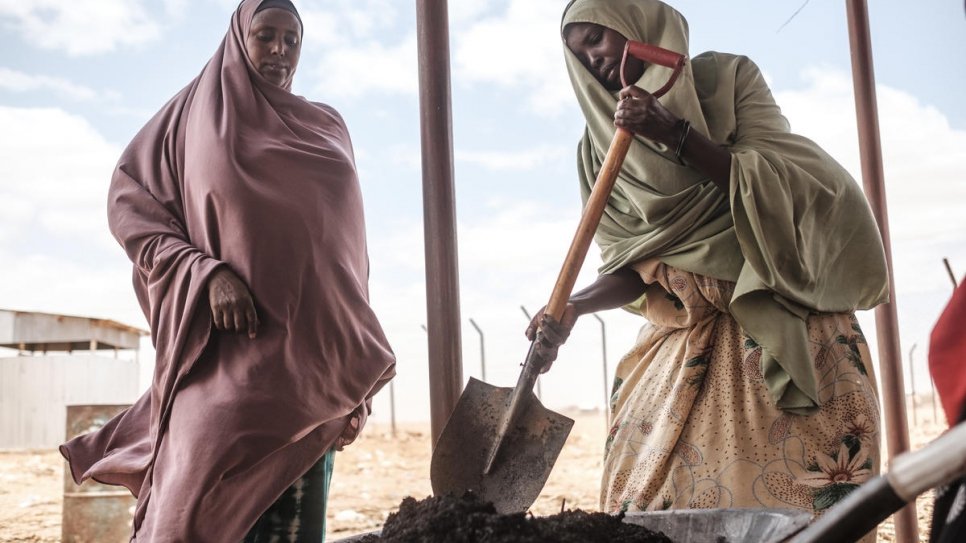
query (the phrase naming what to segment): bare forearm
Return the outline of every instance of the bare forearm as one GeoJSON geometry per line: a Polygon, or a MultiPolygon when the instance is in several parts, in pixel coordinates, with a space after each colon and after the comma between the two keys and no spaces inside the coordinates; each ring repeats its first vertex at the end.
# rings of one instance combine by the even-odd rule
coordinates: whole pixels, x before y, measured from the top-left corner
{"type": "Polygon", "coordinates": [[[570,299],[579,316],[599,311],[621,307],[638,299],[644,292],[646,286],[638,273],[628,268],[622,268],[612,273],[601,275],[589,286],[572,295],[570,299]]]}
{"type": "Polygon", "coordinates": [[[716,144],[698,131],[690,130],[682,146],[680,156],[688,165],[706,175],[723,191],[728,195],[730,186],[731,154],[728,150],[716,144]]]}

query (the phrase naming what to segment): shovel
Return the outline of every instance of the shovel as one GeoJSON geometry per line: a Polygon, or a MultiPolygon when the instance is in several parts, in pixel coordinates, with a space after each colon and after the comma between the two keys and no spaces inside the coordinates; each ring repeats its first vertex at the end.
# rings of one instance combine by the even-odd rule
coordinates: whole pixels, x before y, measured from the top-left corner
{"type": "MultiPolygon", "coordinates": [[[[532,392],[544,361],[536,354],[536,340],[530,347],[515,389],[496,387],[471,377],[435,446],[431,463],[431,483],[435,495],[452,494],[459,496],[468,490],[493,503],[499,513],[523,512],[531,506],[541,491],[574,423],[571,419],[545,408],[532,392]]],[[[585,208],[545,312],[559,323],[633,136],[629,130],[618,128],[612,141],[585,208]]],[[[621,65],[621,78],[624,85],[624,65],[629,54],[650,63],[672,68],[673,72],[666,84],[653,94],[658,97],[668,91],[684,67],[684,55],[654,46],[629,40],[625,47],[621,65]]]]}

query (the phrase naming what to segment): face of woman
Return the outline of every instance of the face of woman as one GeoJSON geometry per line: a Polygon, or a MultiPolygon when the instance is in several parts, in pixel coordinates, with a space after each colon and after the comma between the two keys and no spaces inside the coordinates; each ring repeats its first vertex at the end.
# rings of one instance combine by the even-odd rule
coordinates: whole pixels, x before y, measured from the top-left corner
{"type": "Polygon", "coordinates": [[[268,8],[255,14],[246,42],[248,56],[259,73],[274,85],[283,86],[290,80],[298,64],[301,44],[301,25],[296,15],[287,10],[279,8],[268,8]]]}
{"type": "MultiPolygon", "coordinates": [[[[571,23],[566,26],[564,32],[565,43],[587,70],[606,88],[611,91],[621,90],[620,67],[624,49],[627,39],[615,30],[593,23],[571,23]]],[[[627,58],[626,73],[628,82],[635,82],[641,77],[645,68],[644,62],[634,57],[627,58]]]]}

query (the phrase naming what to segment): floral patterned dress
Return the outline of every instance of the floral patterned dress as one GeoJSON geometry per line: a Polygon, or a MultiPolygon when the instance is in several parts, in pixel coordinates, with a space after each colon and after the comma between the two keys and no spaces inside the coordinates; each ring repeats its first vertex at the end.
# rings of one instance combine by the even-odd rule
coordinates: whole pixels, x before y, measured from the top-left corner
{"type": "Polygon", "coordinates": [[[761,348],[744,332],[726,310],[735,284],[681,271],[652,260],[634,266],[648,285],[644,317],[650,322],[642,328],[636,346],[622,359],[617,369],[611,401],[611,425],[606,444],[600,509],[609,512],[693,508],[760,507],[801,509],[819,515],[879,471],[879,408],[869,350],[854,314],[811,314],[807,323],[822,408],[816,415],[804,416],[789,414],[773,406],[759,367],[761,348]]]}

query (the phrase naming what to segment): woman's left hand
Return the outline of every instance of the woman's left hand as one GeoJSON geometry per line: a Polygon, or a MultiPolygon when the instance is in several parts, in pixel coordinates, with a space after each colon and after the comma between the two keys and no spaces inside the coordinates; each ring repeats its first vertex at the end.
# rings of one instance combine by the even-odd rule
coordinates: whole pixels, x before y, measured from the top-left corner
{"type": "Polygon", "coordinates": [[[670,146],[675,145],[680,136],[680,120],[660,103],[653,95],[638,87],[631,85],[621,90],[614,123],[616,127],[624,128],[649,139],[670,146]]]}
{"type": "Polygon", "coordinates": [[[335,446],[336,451],[341,451],[347,446],[354,442],[359,435],[363,426],[364,426],[369,412],[369,407],[371,404],[371,399],[369,399],[353,411],[342,433],[337,439],[335,446]]]}

